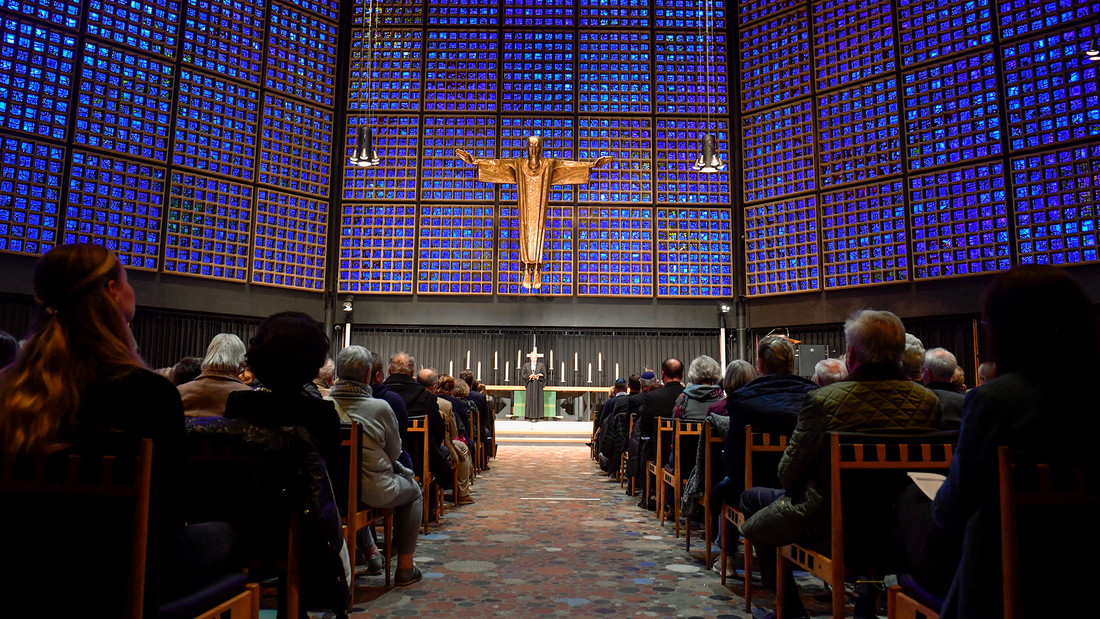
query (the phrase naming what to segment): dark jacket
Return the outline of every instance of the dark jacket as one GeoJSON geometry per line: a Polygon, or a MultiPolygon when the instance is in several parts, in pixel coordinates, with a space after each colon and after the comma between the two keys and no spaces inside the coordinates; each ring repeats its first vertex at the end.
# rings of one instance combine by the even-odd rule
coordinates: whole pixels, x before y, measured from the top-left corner
{"type": "MultiPolygon", "coordinates": [[[[729,395],[726,401],[726,408],[729,418],[729,426],[723,452],[724,475],[729,478],[727,491],[731,497],[738,496],[744,488],[745,465],[744,434],[746,426],[752,426],[754,431],[780,433],[789,437],[794,430],[806,394],[818,388],[816,384],[800,376],[771,374],[760,376],[729,395]]],[[[769,471],[754,465],[755,486],[770,486],[778,483],[775,468],[779,462],[777,458],[770,461],[773,466],[769,471]]]]}
{"type": "Polygon", "coordinates": [[[231,419],[242,419],[260,426],[301,426],[307,430],[325,462],[327,468],[334,469],[340,461],[340,420],[332,402],[312,397],[301,393],[289,394],[261,390],[232,392],[227,400],[225,417],[231,419]]]}
{"type": "MultiPolygon", "coordinates": [[[[390,374],[384,383],[387,388],[401,397],[405,403],[410,417],[425,416],[428,429],[428,439],[429,467],[432,474],[443,483],[452,478],[450,463],[438,447],[443,446],[447,435],[446,426],[439,410],[436,396],[430,393],[411,376],[400,374],[390,374]]],[[[415,462],[414,470],[419,472],[420,464],[415,462]]]]}
{"type": "Polygon", "coordinates": [[[646,445],[644,455],[646,461],[654,461],[656,456],[656,431],[659,418],[672,418],[675,404],[678,397],[685,390],[682,382],[669,382],[661,387],[645,394],[642,405],[636,420],[632,437],[652,437],[646,445]]]}
{"type": "Polygon", "coordinates": [[[806,395],[794,432],[779,464],[778,477],[788,496],[751,516],[741,529],[746,537],[768,545],[782,545],[819,536],[828,530],[828,487],[829,465],[826,433],[830,431],[901,432],[922,433],[942,430],[942,412],[936,395],[921,385],[906,378],[894,364],[868,364],[857,367],[846,380],[822,387],[806,395]]]}
{"type": "Polygon", "coordinates": [[[932,390],[939,398],[943,412],[943,417],[946,429],[957,429],[961,426],[963,409],[964,395],[958,391],[953,383],[943,382],[933,382],[926,385],[928,389],[932,390]]]}
{"type": "Polygon", "coordinates": [[[302,598],[306,608],[344,612],[349,602],[349,572],[339,510],[333,494],[333,484],[347,484],[346,473],[341,480],[330,481],[324,462],[314,448],[312,439],[301,426],[257,427],[247,422],[216,417],[188,418],[187,427],[187,449],[190,454],[199,454],[207,450],[217,454],[229,452],[235,456],[228,460],[221,458],[191,461],[189,516],[191,520],[220,520],[230,523],[238,533],[245,555],[269,561],[285,559],[289,513],[300,514],[302,598]]]}
{"type": "Polygon", "coordinates": [[[371,385],[373,397],[386,401],[394,412],[397,421],[399,433],[402,441],[402,452],[399,458],[399,462],[408,468],[413,469],[412,459],[408,452],[408,421],[409,415],[407,407],[402,398],[382,383],[371,385]]]}
{"type": "MultiPolygon", "coordinates": [[[[1000,521],[997,448],[1002,445],[1047,454],[1054,453],[1081,464],[1095,476],[1098,462],[1095,445],[1099,425],[1095,417],[1095,391],[1081,386],[1095,374],[1094,370],[1066,377],[1048,389],[1018,373],[1006,373],[970,391],[965,397],[965,413],[957,447],[947,477],[932,506],[933,519],[940,528],[963,535],[962,555],[940,616],[946,619],[1003,617],[1002,607],[1000,521]]],[[[1048,549],[1064,561],[1073,552],[1089,547],[1085,537],[1095,528],[1095,522],[1077,523],[1063,511],[1056,520],[1046,515],[1027,535],[1043,549],[1029,548],[1035,553],[1034,566],[1049,566],[1051,557],[1043,555],[1048,549]],[[1049,535],[1057,536],[1061,530],[1073,538],[1061,544],[1050,544],[1049,535]]],[[[1070,585],[1059,569],[1049,574],[1060,581],[1052,587],[1060,587],[1056,606],[1042,616],[1072,616],[1063,612],[1065,604],[1082,603],[1083,592],[1070,585]]],[[[1094,512],[1081,511],[1091,519],[1094,512]]],[[[1036,573],[1037,581],[1045,577],[1036,573]]],[[[1024,520],[1017,525],[1027,527],[1024,520]]]]}

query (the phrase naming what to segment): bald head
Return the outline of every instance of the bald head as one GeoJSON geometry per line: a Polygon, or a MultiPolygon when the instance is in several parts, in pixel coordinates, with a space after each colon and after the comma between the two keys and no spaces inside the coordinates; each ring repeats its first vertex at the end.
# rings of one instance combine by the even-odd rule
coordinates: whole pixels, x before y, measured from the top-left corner
{"type": "Polygon", "coordinates": [[[683,363],[675,358],[668,358],[663,362],[661,367],[662,371],[662,379],[664,383],[673,382],[682,382],[684,371],[683,363]]]}
{"type": "Polygon", "coordinates": [[[420,384],[426,389],[430,391],[434,391],[438,383],[438,378],[435,370],[428,368],[422,368],[417,374],[416,378],[419,384],[420,384]]]}

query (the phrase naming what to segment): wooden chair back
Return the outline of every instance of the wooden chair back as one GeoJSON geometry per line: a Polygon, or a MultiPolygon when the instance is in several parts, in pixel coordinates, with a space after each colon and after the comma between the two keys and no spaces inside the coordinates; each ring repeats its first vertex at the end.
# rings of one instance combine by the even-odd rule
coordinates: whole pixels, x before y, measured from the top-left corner
{"type": "MultiPolygon", "coordinates": [[[[149,438],[133,443],[58,452],[46,455],[0,456],[0,498],[6,508],[0,517],[5,537],[2,543],[8,565],[0,584],[4,612],[13,616],[55,616],[59,609],[90,608],[98,615],[140,619],[147,614],[157,615],[156,591],[147,590],[146,575],[160,567],[146,562],[150,551],[150,534],[158,536],[153,497],[153,443],[149,438]],[[61,582],[56,576],[61,560],[90,551],[91,556],[73,558],[90,561],[94,569],[88,570],[77,579],[61,582]]],[[[229,619],[255,619],[259,612],[259,597],[254,584],[247,589],[203,612],[197,618],[222,617],[229,619]]]]}
{"type": "MultiPolygon", "coordinates": [[[[713,538],[713,516],[711,510],[711,490],[715,484],[714,477],[715,459],[723,452],[724,444],[724,438],[714,433],[714,427],[709,419],[703,423],[704,427],[702,438],[704,442],[704,450],[703,495],[698,501],[704,512],[704,552],[705,564],[709,570],[712,562],[711,542],[713,538]]],[[[691,519],[686,519],[685,550],[690,552],[691,534],[691,519]]]]}
{"type": "MultiPolygon", "coordinates": [[[[389,587],[391,578],[390,563],[392,544],[392,534],[393,512],[388,508],[381,509],[363,505],[360,498],[362,479],[362,435],[358,422],[353,420],[351,424],[341,424],[341,448],[345,451],[349,465],[348,480],[347,503],[341,510],[349,556],[354,568],[356,557],[358,531],[379,521],[383,521],[383,559],[385,575],[385,584],[389,587]]],[[[354,595],[350,603],[354,606],[354,595]]]]}
{"type": "Polygon", "coordinates": [[[429,436],[426,417],[410,417],[407,433],[410,443],[408,450],[413,459],[414,465],[420,470],[413,470],[416,474],[415,480],[420,484],[424,499],[423,520],[423,530],[426,535],[429,531],[430,508],[435,501],[437,510],[441,508],[442,501],[438,501],[437,493],[433,493],[433,484],[437,485],[431,473],[429,462],[429,436]]]}
{"type": "MultiPolygon", "coordinates": [[[[754,475],[754,464],[756,457],[762,454],[780,454],[785,451],[788,443],[788,436],[782,433],[754,432],[751,425],[746,425],[744,432],[745,449],[744,474],[744,489],[756,486],[754,475]]],[[[727,535],[731,535],[745,522],[745,515],[735,506],[724,504],[721,511],[721,527],[723,543],[720,551],[721,581],[724,586],[726,580],[728,555],[725,542],[727,535]]],[[[744,561],[746,610],[751,610],[753,591],[752,575],[753,567],[753,543],[746,538],[744,542],[744,561]]]]}
{"type": "MultiPolygon", "coordinates": [[[[896,471],[900,472],[945,470],[949,467],[957,437],[957,431],[920,434],[875,434],[855,432],[827,432],[829,447],[829,494],[830,534],[828,555],[796,544],[782,547],[779,551],[779,565],[781,570],[789,569],[787,563],[794,563],[832,586],[833,618],[842,619],[845,615],[844,585],[846,573],[842,481],[844,474],[850,471],[896,471]]],[[[777,608],[779,617],[784,617],[783,598],[783,572],[777,575],[777,608]]]]}
{"type": "Polygon", "coordinates": [[[1082,569],[1071,565],[1070,557],[1097,544],[1095,522],[1100,506],[1096,483],[1082,467],[1060,458],[1015,451],[1002,445],[998,450],[998,482],[1000,501],[1003,616],[1007,619],[1020,619],[1038,614],[1061,617],[1087,604],[1087,577],[1081,576],[1076,582],[1068,580],[1074,576],[1064,572],[1082,569]],[[1029,531],[1024,543],[1042,557],[1027,559],[1021,548],[1021,530],[1029,531]],[[1048,583],[1031,576],[1025,579],[1020,574],[1025,571],[1030,574],[1054,571],[1048,583]],[[1065,535],[1054,531],[1055,540],[1045,538],[1047,528],[1070,529],[1065,535]],[[1062,592],[1059,600],[1049,601],[1052,581],[1062,592]],[[1026,520],[1031,513],[1036,514],[1036,521],[1026,520]],[[1019,527],[1021,515],[1026,521],[1023,527],[1019,527]],[[1050,559],[1040,565],[1038,559],[1050,559]]]}
{"type": "MultiPolygon", "coordinates": [[[[0,460],[0,493],[7,511],[19,512],[3,516],[6,561],[20,566],[3,579],[4,605],[15,616],[22,611],[45,613],[47,608],[58,604],[90,607],[128,619],[141,619],[144,607],[153,444],[146,438],[133,448],[97,453],[61,453],[50,456],[3,456],[0,460]],[[60,519],[62,510],[70,513],[69,519],[92,517],[104,512],[117,515],[118,523],[110,530],[98,531],[103,542],[108,538],[118,544],[99,573],[85,575],[95,581],[94,587],[80,586],[78,594],[48,575],[56,575],[69,547],[51,542],[50,537],[62,531],[38,531],[33,520],[21,523],[12,516],[25,520],[37,515],[45,522],[60,519]],[[39,583],[45,579],[54,585],[47,588],[39,583]],[[70,599],[74,595],[89,596],[85,599],[70,599]],[[36,548],[24,547],[31,542],[36,548]]],[[[73,531],[65,529],[64,539],[73,531]]],[[[92,531],[80,531],[91,536],[92,531]]]]}
{"type": "MultiPolygon", "coordinates": [[[[675,425],[672,457],[674,469],[670,472],[662,468],[661,475],[663,484],[662,493],[671,488],[673,495],[673,510],[675,537],[679,538],[682,506],[681,501],[683,486],[690,471],[686,470],[683,465],[684,461],[695,462],[695,450],[691,447],[696,447],[698,440],[703,436],[703,426],[708,424],[702,421],[677,419],[675,425]]],[[[658,506],[662,516],[660,524],[664,523],[664,509],[658,506]]]]}
{"type": "Polygon", "coordinates": [[[663,483],[662,479],[663,455],[662,445],[666,444],[666,436],[670,442],[675,430],[675,418],[658,418],[656,435],[651,439],[656,441],[655,456],[655,461],[646,463],[647,471],[645,493],[646,501],[650,495],[651,479],[653,484],[657,508],[655,516],[663,520],[663,483]]]}

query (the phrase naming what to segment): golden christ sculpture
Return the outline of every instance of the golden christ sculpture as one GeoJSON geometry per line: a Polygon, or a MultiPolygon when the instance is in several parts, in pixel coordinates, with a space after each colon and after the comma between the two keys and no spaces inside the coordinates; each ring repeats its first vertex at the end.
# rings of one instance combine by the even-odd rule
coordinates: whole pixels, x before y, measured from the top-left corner
{"type": "Polygon", "coordinates": [[[520,216],[519,242],[520,248],[520,260],[523,266],[522,286],[529,289],[538,289],[541,285],[542,257],[546,224],[546,217],[551,185],[577,185],[587,183],[591,177],[591,170],[602,166],[613,158],[605,156],[590,162],[542,158],[542,137],[530,135],[527,139],[528,156],[524,158],[478,159],[461,149],[455,149],[456,156],[467,164],[477,165],[479,181],[501,183],[513,183],[517,185],[520,216]]]}

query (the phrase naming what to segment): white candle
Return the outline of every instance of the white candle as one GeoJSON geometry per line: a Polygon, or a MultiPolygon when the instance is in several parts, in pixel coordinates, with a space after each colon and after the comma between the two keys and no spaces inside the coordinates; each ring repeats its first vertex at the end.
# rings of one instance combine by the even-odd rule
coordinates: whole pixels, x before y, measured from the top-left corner
{"type": "Polygon", "coordinates": [[[505,382],[509,382],[510,376],[510,361],[506,362],[505,375],[505,382]]]}
{"type": "Polygon", "coordinates": [[[598,371],[602,372],[602,351],[598,353],[598,371]]]}
{"type": "Polygon", "coordinates": [[[481,379],[481,364],[480,360],[477,364],[477,379],[480,383],[481,379]]]}
{"type": "Polygon", "coordinates": [[[564,362],[561,362],[560,378],[560,382],[564,383],[564,376],[565,372],[564,367],[564,362]]]}
{"type": "Polygon", "coordinates": [[[588,379],[587,381],[590,385],[592,382],[592,365],[589,361],[587,369],[588,369],[588,379]]]}
{"type": "Polygon", "coordinates": [[[469,349],[467,352],[466,359],[466,363],[465,368],[468,369],[471,367],[471,352],[469,349]]]}
{"type": "Polygon", "coordinates": [[[449,369],[448,374],[452,376],[454,375],[453,370],[453,360],[449,361],[449,369]]]}
{"type": "Polygon", "coordinates": [[[548,367],[552,369],[552,367],[554,364],[554,360],[553,349],[550,349],[549,356],[549,363],[548,367]]]}
{"type": "Polygon", "coordinates": [[[574,357],[574,369],[575,371],[579,370],[578,356],[578,352],[575,352],[574,357]]]}
{"type": "Polygon", "coordinates": [[[494,350],[494,364],[493,368],[494,370],[498,370],[499,369],[498,362],[498,351],[494,350]]]}
{"type": "Polygon", "coordinates": [[[615,363],[615,376],[616,380],[620,377],[619,368],[619,363],[615,363]]]}
{"type": "Polygon", "coordinates": [[[517,350],[517,371],[521,366],[522,365],[521,358],[521,350],[517,350]]]}

